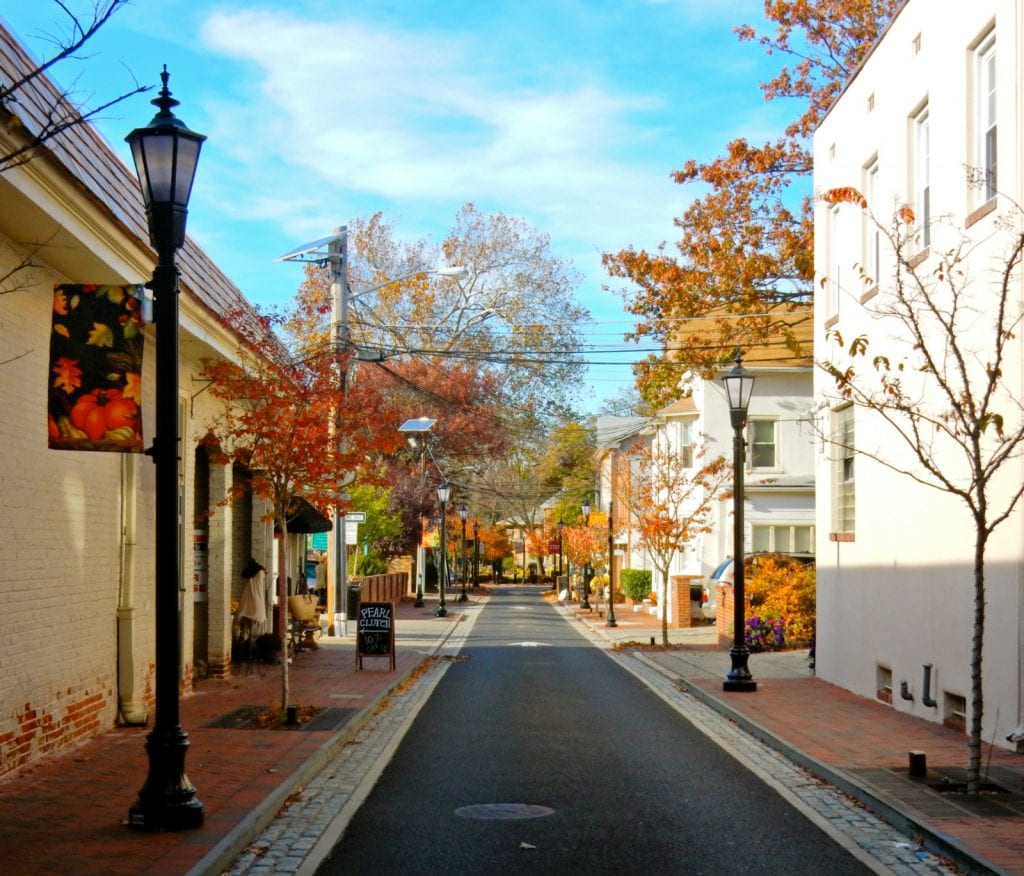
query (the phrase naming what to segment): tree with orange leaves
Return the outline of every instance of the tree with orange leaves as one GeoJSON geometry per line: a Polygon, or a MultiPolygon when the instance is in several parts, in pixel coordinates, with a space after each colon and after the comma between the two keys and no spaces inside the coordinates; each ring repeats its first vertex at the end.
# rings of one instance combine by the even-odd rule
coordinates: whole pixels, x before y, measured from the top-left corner
{"type": "Polygon", "coordinates": [[[709,370],[734,356],[735,347],[777,346],[780,359],[802,351],[791,309],[810,302],[813,280],[813,227],[809,180],[812,170],[809,135],[904,0],[766,0],[765,16],[779,25],[773,35],[760,35],[747,24],[735,29],[741,41],[756,41],[770,54],[785,54],[797,61],[761,86],[765,99],[798,98],[804,109],[775,141],[758,146],[741,137],[727,144],[725,154],[705,163],[690,159],[672,178],[680,184],[702,184],[711,190],[692,202],[675,224],[683,232],[673,254],[663,245],[655,253],[631,248],[603,256],[608,273],[633,284],[625,294],[630,312],[643,319],[632,338],[650,337],[661,343],[666,355],[652,356],[634,367],[643,398],[659,407],[676,397],[681,368],[709,370]],[[695,327],[686,321],[700,319],[695,327]]]}
{"type": "Polygon", "coordinates": [[[591,526],[582,521],[576,525],[567,526],[563,529],[562,538],[563,551],[567,559],[577,567],[588,565],[593,566],[602,563],[607,555],[608,533],[607,526],[591,526]]]}
{"type": "Polygon", "coordinates": [[[660,574],[659,601],[662,606],[662,643],[668,646],[668,597],[669,571],[675,558],[698,534],[709,531],[713,502],[732,470],[722,455],[711,460],[706,459],[706,447],[695,446],[692,460],[681,455],[658,438],[654,442],[637,444],[630,452],[627,474],[619,489],[621,499],[629,510],[630,524],[639,535],[639,545],[647,551],[654,567],[660,574]]]}
{"type": "MultiPolygon", "coordinates": [[[[278,564],[278,623],[282,636],[286,633],[288,516],[295,500],[301,497],[323,511],[338,503],[337,488],[351,473],[361,470],[369,452],[392,450],[401,440],[392,428],[375,431],[374,422],[393,419],[384,415],[382,399],[362,382],[344,389],[340,376],[349,365],[349,355],[324,344],[310,347],[305,339],[274,333],[280,323],[266,315],[254,320],[251,313],[229,315],[227,323],[244,341],[231,359],[205,361],[202,375],[211,381],[210,392],[224,402],[224,412],[210,426],[210,437],[222,451],[217,460],[242,462],[251,474],[246,486],[268,503],[273,520],[283,537],[278,564]]],[[[289,702],[288,660],[282,664],[282,710],[289,702]]]]}

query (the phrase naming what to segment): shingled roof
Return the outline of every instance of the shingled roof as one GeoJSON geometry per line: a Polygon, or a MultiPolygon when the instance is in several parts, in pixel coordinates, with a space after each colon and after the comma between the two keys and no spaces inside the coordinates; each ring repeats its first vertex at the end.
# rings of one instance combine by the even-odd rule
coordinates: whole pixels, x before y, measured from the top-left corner
{"type": "MultiPolygon", "coordinates": [[[[38,149],[39,158],[45,155],[62,168],[73,183],[142,246],[149,249],[149,233],[141,191],[136,175],[90,124],[80,123],[67,128],[38,149]]],[[[187,239],[177,258],[183,289],[218,316],[234,310],[252,308],[243,294],[191,239],[187,239]]],[[[14,120],[32,137],[56,118],[81,118],[77,109],[67,101],[59,88],[43,73],[26,82],[16,90],[15,100],[0,108],[0,115],[9,125],[14,120]]],[[[18,82],[38,67],[13,34],[0,25],[0,75],[5,83],[18,82]]]]}

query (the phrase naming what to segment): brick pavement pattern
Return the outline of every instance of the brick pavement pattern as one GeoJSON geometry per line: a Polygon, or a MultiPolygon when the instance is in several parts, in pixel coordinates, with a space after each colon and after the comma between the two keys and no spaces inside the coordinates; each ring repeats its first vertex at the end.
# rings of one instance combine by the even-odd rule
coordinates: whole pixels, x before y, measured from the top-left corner
{"type": "MultiPolygon", "coordinates": [[[[183,874],[202,861],[236,861],[279,812],[370,719],[377,705],[450,635],[461,620],[456,607],[448,619],[434,618],[431,605],[418,609],[406,602],[398,607],[398,666],[394,674],[368,660],[362,673],[355,670],[352,639],[328,641],[319,650],[298,655],[291,667],[292,700],[297,704],[352,709],[354,717],[340,729],[237,730],[209,726],[242,706],[278,704],[281,681],[277,667],[199,683],[196,692],[181,699],[181,719],[191,745],[185,765],[205,806],[205,824],[199,829],[174,833],[139,833],[126,826],[127,813],[146,777],[145,729],[115,729],[42,763],[16,772],[0,780],[0,870],[29,874],[183,874]]],[[[897,827],[901,816],[959,852],[973,871],[1024,874],[1024,816],[1009,809],[969,805],[906,780],[908,750],[925,751],[932,770],[967,764],[964,735],[853,695],[809,675],[789,654],[778,656],[798,669],[768,673],[769,655],[755,655],[750,666],[760,686],[755,694],[723,694],[720,681],[729,665],[726,650],[707,644],[673,651],[643,651],[655,667],[630,657],[637,667],[687,689],[699,700],[818,774],[837,779],[841,790],[872,800],[897,827]]],[[[1018,781],[1015,801],[1024,800],[1024,756],[986,747],[985,756],[1004,781],[1018,781]]],[[[658,621],[624,613],[610,638],[629,637],[642,642],[658,634],[658,621]]],[[[689,642],[701,629],[680,631],[689,642]]]]}
{"type": "Polygon", "coordinates": [[[342,730],[230,729],[209,726],[243,706],[279,706],[281,694],[280,666],[246,666],[230,678],[199,681],[195,692],[181,698],[180,720],[190,739],[185,768],[204,806],[204,824],[196,830],[177,832],[137,832],[126,826],[128,810],[146,778],[145,728],[114,729],[47,761],[6,776],[0,784],[0,871],[34,874],[184,874],[245,824],[252,827],[250,839],[262,828],[253,815],[264,811],[272,818],[277,810],[325,757],[352,737],[377,704],[448,637],[463,616],[453,611],[446,620],[433,617],[433,605],[418,609],[404,602],[396,608],[397,670],[390,673],[386,658],[365,659],[362,672],[354,669],[354,639],[325,639],[319,650],[299,652],[290,666],[290,700],[301,706],[356,709],[357,714],[342,730]]]}

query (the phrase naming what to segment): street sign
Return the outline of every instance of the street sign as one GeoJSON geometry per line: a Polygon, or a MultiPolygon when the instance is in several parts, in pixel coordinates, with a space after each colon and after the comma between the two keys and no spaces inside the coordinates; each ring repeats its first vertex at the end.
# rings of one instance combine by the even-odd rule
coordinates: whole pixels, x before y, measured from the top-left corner
{"type": "Polygon", "coordinates": [[[366,512],[355,512],[351,511],[344,514],[347,523],[361,523],[366,521],[366,512]]]}

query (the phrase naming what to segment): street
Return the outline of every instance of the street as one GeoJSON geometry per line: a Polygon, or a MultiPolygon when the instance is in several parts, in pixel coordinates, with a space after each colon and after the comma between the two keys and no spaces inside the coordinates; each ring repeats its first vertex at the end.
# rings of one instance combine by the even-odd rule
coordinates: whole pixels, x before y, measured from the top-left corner
{"type": "Polygon", "coordinates": [[[459,656],[435,688],[376,785],[318,871],[322,874],[376,872],[417,874],[579,871],[589,873],[860,873],[869,871],[644,685],[593,646],[530,588],[499,590],[478,617],[459,656]]]}

